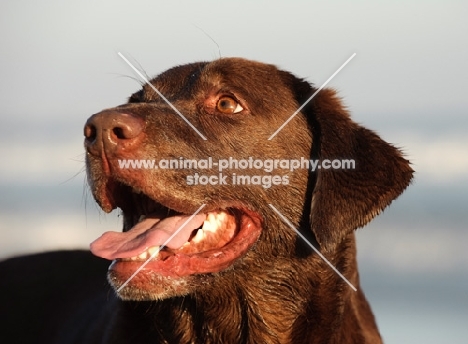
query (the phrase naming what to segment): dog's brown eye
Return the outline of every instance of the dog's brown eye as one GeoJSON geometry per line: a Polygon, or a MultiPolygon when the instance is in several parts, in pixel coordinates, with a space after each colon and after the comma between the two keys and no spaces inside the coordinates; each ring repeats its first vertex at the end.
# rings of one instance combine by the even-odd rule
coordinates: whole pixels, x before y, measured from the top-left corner
{"type": "Polygon", "coordinates": [[[241,112],[243,108],[236,100],[231,97],[226,96],[222,96],[218,101],[216,105],[216,109],[220,112],[224,114],[233,114],[241,112]]]}

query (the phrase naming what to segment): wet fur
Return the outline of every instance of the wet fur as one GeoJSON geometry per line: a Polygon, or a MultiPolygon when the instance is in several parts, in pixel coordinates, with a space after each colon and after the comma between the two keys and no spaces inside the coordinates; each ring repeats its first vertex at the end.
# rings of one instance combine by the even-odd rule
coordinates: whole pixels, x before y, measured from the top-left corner
{"type": "MultiPolygon", "coordinates": [[[[129,153],[118,153],[121,158],[145,159],[172,156],[188,156],[194,159],[254,156],[259,159],[308,157],[316,159],[353,158],[356,162],[356,170],[308,172],[300,169],[290,175],[290,185],[268,188],[246,186],[190,187],[183,182],[188,171],[146,170],[116,172],[114,177],[142,190],[154,199],[176,210],[191,213],[203,203],[216,208],[239,202],[262,215],[262,234],[254,247],[231,267],[219,273],[187,277],[180,288],[159,290],[154,286],[155,301],[120,301],[105,282],[106,263],[86,252],[59,252],[13,259],[0,264],[1,288],[17,298],[2,296],[1,303],[13,310],[2,333],[24,336],[23,343],[37,340],[61,343],[187,343],[380,343],[381,339],[372,313],[359,285],[354,230],[366,224],[387,206],[406,188],[412,177],[412,170],[399,151],[370,131],[352,121],[333,90],[324,89],[271,141],[266,140],[316,89],[309,83],[273,66],[241,59],[226,58],[209,63],[197,63],[176,67],[153,79],[152,83],[209,139],[205,142],[188,126],[147,86],[132,96],[129,103],[111,110],[146,119],[145,138],[140,146],[129,153]],[[221,116],[206,110],[220,90],[231,92],[244,102],[248,111],[241,116],[221,116]],[[268,203],[274,204],[330,261],[359,291],[354,291],[321,260],[269,207],[268,203]],[[34,324],[47,319],[52,323],[25,332],[18,324],[34,324]],[[89,286],[89,292],[76,292],[84,285],[89,286]],[[17,283],[11,284],[12,276],[16,276],[17,283]],[[27,272],[32,278],[20,277],[27,272]]],[[[104,210],[109,211],[113,206],[100,196],[106,187],[105,166],[96,157],[87,157],[88,173],[92,192],[104,210]]],[[[134,284],[132,295],[147,286],[134,284]]]]}

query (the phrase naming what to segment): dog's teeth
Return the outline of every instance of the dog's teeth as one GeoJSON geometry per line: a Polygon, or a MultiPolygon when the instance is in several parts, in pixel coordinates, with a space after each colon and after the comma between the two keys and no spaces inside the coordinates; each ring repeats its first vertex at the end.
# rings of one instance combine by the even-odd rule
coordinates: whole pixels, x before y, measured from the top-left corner
{"type": "Polygon", "coordinates": [[[211,213],[210,212],[207,216],[207,219],[204,221],[202,229],[205,231],[215,232],[217,230],[218,226],[218,225],[215,214],[211,213]]]}
{"type": "MultiPolygon", "coordinates": [[[[198,243],[205,239],[205,233],[203,229],[198,229],[197,233],[196,234],[192,239],[192,240],[194,243],[198,243]]],[[[204,228],[205,224],[203,227],[204,228]]]]}
{"type": "Polygon", "coordinates": [[[205,220],[202,227],[203,231],[215,232],[217,227],[217,226],[216,222],[207,221],[205,220]]]}
{"type": "Polygon", "coordinates": [[[146,259],[148,254],[146,250],[145,252],[143,252],[139,255],[138,256],[139,259],[144,259],[142,260],[146,259]]]}
{"type": "Polygon", "coordinates": [[[223,212],[216,214],[216,224],[217,228],[220,228],[226,220],[227,214],[223,212]]]}
{"type": "Polygon", "coordinates": [[[147,251],[150,256],[154,258],[158,257],[160,249],[160,246],[154,246],[150,247],[147,251]]]}
{"type": "Polygon", "coordinates": [[[138,257],[136,256],[132,257],[129,258],[133,261],[134,261],[138,259],[138,257]]]}
{"type": "Polygon", "coordinates": [[[208,213],[206,220],[204,221],[201,229],[198,229],[195,235],[191,241],[195,243],[198,243],[206,239],[207,232],[215,233],[223,224],[226,220],[227,214],[223,212],[218,213],[208,213]]]}
{"type": "Polygon", "coordinates": [[[224,212],[221,212],[216,214],[216,219],[221,222],[224,222],[226,220],[227,216],[228,215],[224,212]]]}

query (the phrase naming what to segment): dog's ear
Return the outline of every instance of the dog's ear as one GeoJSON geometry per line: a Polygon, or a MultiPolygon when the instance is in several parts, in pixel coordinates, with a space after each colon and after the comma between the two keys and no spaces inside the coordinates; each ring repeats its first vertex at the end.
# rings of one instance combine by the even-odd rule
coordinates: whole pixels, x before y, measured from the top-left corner
{"type": "Polygon", "coordinates": [[[401,194],[411,181],[413,172],[408,160],[404,159],[401,152],[396,148],[383,140],[373,132],[364,128],[352,121],[333,90],[325,89],[318,93],[304,111],[310,124],[313,136],[312,156],[323,164],[326,159],[333,161],[334,159],[354,161],[354,169],[328,169],[320,168],[315,171],[315,184],[313,191],[311,203],[310,222],[312,230],[322,250],[326,251],[333,250],[345,237],[349,233],[357,228],[365,225],[401,194]]]}

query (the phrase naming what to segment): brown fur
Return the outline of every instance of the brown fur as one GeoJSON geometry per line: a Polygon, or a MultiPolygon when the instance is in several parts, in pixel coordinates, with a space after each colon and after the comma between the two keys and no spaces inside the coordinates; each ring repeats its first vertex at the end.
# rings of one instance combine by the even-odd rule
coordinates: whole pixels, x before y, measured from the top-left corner
{"type": "MultiPolygon", "coordinates": [[[[122,208],[128,229],[129,216],[137,208],[128,198],[126,188],[140,191],[153,200],[177,212],[191,214],[202,204],[207,204],[205,211],[237,207],[251,213],[261,228],[260,236],[244,255],[219,272],[173,277],[138,275],[120,295],[125,301],[110,297],[95,306],[92,328],[85,321],[83,332],[74,330],[77,336],[89,343],[326,343],[380,343],[381,339],[370,308],[359,285],[354,230],[365,225],[404,190],[412,178],[412,169],[396,148],[380,139],[377,135],[352,121],[333,90],[324,89],[289,123],[270,141],[266,140],[316,89],[308,83],[271,65],[235,58],[226,58],[207,63],[195,63],[169,69],[150,82],[207,138],[206,142],[176,114],[148,85],[130,97],[129,103],[94,115],[85,127],[88,177],[94,197],[106,212],[118,207],[122,208]],[[185,177],[198,171],[176,170],[123,170],[118,168],[117,159],[164,159],[184,157],[192,159],[247,158],[251,156],[258,159],[355,159],[356,170],[319,170],[312,173],[302,169],[291,172],[284,170],[273,172],[289,178],[289,184],[266,188],[250,185],[189,186],[185,177]],[[270,202],[301,231],[358,290],[354,291],[270,209],[270,202]],[[238,100],[244,109],[241,113],[228,115],[216,112],[215,105],[220,95],[228,95],[238,100]],[[101,131],[111,120],[122,125],[123,134],[116,131],[101,131]]],[[[126,277],[110,272],[109,281],[117,288],[126,277]]],[[[260,170],[243,170],[244,175],[266,174],[260,170]]],[[[219,173],[214,169],[201,172],[208,175],[219,173]]],[[[73,328],[75,317],[71,317],[67,329],[73,328]]]]}

